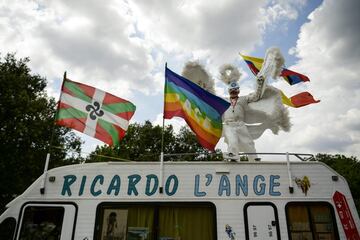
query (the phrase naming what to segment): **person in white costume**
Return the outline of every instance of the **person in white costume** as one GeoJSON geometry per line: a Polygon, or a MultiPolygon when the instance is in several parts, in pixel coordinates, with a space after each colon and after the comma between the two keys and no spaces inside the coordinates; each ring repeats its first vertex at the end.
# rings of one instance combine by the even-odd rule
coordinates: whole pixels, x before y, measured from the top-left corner
{"type": "Polygon", "coordinates": [[[240,91],[240,87],[238,83],[238,79],[240,78],[240,74],[238,70],[231,65],[223,65],[220,72],[223,81],[228,83],[229,85],[228,89],[230,97],[229,98],[231,105],[225,112],[223,115],[223,135],[228,146],[227,152],[229,157],[236,157],[239,152],[252,153],[248,155],[248,160],[253,161],[257,158],[255,146],[253,139],[245,123],[245,117],[247,106],[250,102],[254,102],[260,99],[265,79],[262,77],[257,77],[257,87],[255,92],[251,94],[244,96],[239,96],[240,91]],[[230,74],[226,74],[229,70],[230,74]]]}
{"type": "Polygon", "coordinates": [[[280,74],[284,61],[279,48],[270,48],[267,51],[262,69],[257,76],[256,87],[254,92],[245,96],[239,96],[240,88],[238,81],[240,78],[240,74],[236,67],[228,64],[221,67],[220,71],[221,79],[227,84],[230,97],[230,101],[231,105],[223,115],[223,135],[228,146],[226,157],[237,159],[240,152],[247,153],[249,161],[253,161],[257,159],[254,139],[259,138],[266,129],[270,129],[275,135],[281,129],[289,132],[290,126],[287,109],[283,105],[281,101],[281,95],[279,90],[266,84],[267,77],[277,78],[280,74]]]}
{"type": "MultiPolygon", "coordinates": [[[[228,151],[224,158],[239,159],[239,153],[254,153],[248,155],[248,160],[253,161],[257,158],[254,140],[260,137],[266,129],[270,129],[276,135],[280,129],[286,131],[290,131],[290,122],[287,109],[282,103],[280,90],[268,85],[267,81],[270,77],[275,79],[280,75],[284,63],[284,59],[279,49],[274,47],[268,49],[266,53],[263,65],[257,76],[255,91],[249,95],[243,96],[239,96],[240,90],[239,84],[240,74],[237,68],[229,64],[223,65],[220,70],[220,77],[228,86],[231,105],[223,115],[223,135],[228,146],[228,151]]],[[[192,81],[211,93],[215,93],[214,88],[214,81],[202,65],[198,62],[187,62],[183,69],[182,76],[192,81]]]]}

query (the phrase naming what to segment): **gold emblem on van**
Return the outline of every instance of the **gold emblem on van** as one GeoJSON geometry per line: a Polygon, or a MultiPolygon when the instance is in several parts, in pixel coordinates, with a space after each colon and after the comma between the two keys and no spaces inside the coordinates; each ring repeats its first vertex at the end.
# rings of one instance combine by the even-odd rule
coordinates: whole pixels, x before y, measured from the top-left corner
{"type": "Polygon", "coordinates": [[[301,187],[302,192],[307,196],[307,193],[311,186],[311,184],[309,178],[306,176],[305,175],[302,179],[300,178],[295,178],[295,182],[300,189],[301,187]]]}

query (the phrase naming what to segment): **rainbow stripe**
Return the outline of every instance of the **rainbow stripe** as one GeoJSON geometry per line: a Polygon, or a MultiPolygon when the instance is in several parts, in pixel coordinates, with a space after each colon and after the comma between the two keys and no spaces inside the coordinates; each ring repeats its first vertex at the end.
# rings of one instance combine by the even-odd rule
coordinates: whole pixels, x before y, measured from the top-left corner
{"type": "Polygon", "coordinates": [[[133,115],[136,108],[133,104],[128,101],[90,86],[80,83],[72,81],[68,79],[64,79],[61,95],[56,116],[56,124],[68,127],[98,139],[110,145],[118,145],[121,139],[123,138],[128,127],[129,121],[133,115]]]}
{"type": "Polygon", "coordinates": [[[164,107],[164,119],[170,119],[176,116],[184,119],[196,135],[199,142],[203,147],[213,151],[222,134],[222,114],[227,110],[230,105],[228,102],[208,92],[196,84],[181,76],[173,72],[166,67],[165,72],[165,79],[166,77],[165,85],[164,98],[165,102],[164,107]]]}

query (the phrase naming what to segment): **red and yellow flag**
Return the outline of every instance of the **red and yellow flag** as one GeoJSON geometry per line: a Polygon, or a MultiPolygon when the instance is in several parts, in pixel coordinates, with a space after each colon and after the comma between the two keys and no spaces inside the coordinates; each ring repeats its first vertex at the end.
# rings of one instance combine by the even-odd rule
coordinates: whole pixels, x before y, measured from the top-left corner
{"type": "MultiPolygon", "coordinates": [[[[314,103],[320,102],[320,100],[315,100],[313,96],[308,92],[302,92],[293,96],[289,98],[281,91],[282,97],[282,102],[287,105],[291,107],[295,107],[296,108],[305,106],[314,103]]],[[[287,82],[291,85],[298,84],[298,83],[310,81],[308,77],[302,74],[290,70],[285,68],[284,67],[280,75],[287,82]]],[[[264,61],[262,58],[258,58],[244,55],[240,54],[254,75],[257,75],[261,68],[264,61]]]]}

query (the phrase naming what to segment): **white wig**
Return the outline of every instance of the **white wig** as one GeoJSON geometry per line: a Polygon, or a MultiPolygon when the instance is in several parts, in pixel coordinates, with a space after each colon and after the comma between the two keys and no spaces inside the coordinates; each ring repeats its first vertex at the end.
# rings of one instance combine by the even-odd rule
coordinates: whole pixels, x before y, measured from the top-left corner
{"type": "Polygon", "coordinates": [[[186,78],[195,83],[204,89],[212,93],[215,93],[214,86],[214,81],[205,69],[199,62],[195,61],[190,61],[185,64],[185,65],[182,72],[182,76],[186,78]]]}
{"type": "Polygon", "coordinates": [[[234,88],[239,88],[239,86],[238,82],[241,76],[241,74],[238,69],[238,68],[233,65],[229,64],[225,64],[221,66],[219,72],[220,70],[220,78],[223,82],[229,86],[229,89],[234,88]]]}

